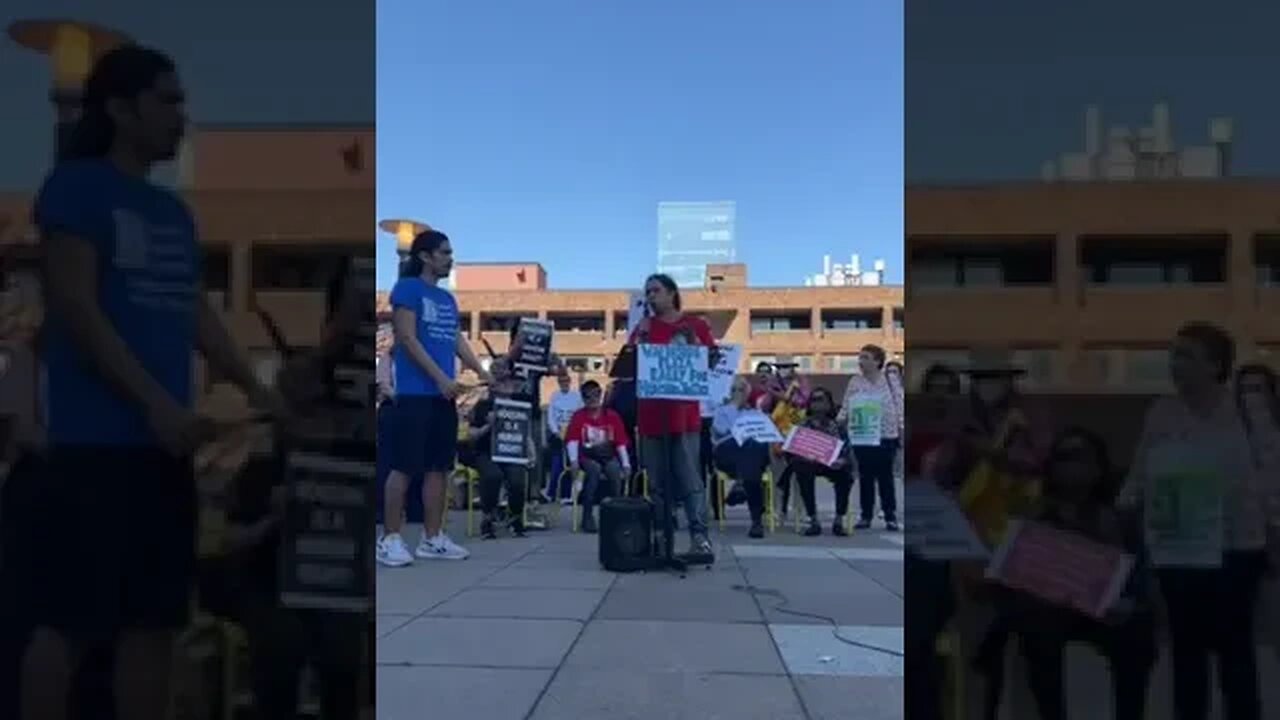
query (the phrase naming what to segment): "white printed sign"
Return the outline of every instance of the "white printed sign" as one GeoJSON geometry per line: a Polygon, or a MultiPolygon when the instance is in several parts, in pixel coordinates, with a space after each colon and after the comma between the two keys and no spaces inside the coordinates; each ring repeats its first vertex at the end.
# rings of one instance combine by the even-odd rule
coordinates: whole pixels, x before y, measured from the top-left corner
{"type": "Polygon", "coordinates": [[[758,410],[744,411],[735,421],[731,431],[734,440],[740,445],[752,440],[763,444],[782,443],[785,439],[771,418],[758,410]]]}
{"type": "Polygon", "coordinates": [[[649,308],[643,291],[631,293],[629,305],[627,327],[629,337],[641,323],[644,318],[650,315],[649,308]]]}
{"type": "Polygon", "coordinates": [[[970,523],[955,501],[939,489],[934,483],[923,480],[910,480],[904,484],[903,505],[910,509],[910,517],[905,530],[906,545],[922,557],[931,560],[987,560],[991,554],[978,537],[970,523]]]}
{"type": "Polygon", "coordinates": [[[655,399],[682,400],[700,402],[709,394],[708,347],[682,344],[662,345],[641,344],[638,349],[637,395],[638,399],[655,399]]]}
{"type": "Polygon", "coordinates": [[[719,345],[720,354],[716,367],[712,369],[709,374],[708,394],[703,403],[703,414],[707,416],[717,407],[723,404],[730,396],[733,381],[736,376],[742,352],[742,346],[738,344],[719,345]]]}

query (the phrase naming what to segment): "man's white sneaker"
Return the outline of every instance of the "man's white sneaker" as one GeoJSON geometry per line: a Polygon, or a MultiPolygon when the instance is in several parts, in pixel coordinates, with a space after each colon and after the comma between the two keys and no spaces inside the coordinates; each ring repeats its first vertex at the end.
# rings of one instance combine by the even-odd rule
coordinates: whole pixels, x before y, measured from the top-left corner
{"type": "Polygon", "coordinates": [[[397,534],[385,535],[377,541],[375,554],[376,559],[380,564],[390,567],[402,567],[413,563],[413,558],[401,536],[397,534]]]}
{"type": "Polygon", "coordinates": [[[470,552],[453,542],[447,535],[442,533],[433,538],[422,538],[415,552],[416,556],[423,559],[463,560],[469,558],[470,552]]]}

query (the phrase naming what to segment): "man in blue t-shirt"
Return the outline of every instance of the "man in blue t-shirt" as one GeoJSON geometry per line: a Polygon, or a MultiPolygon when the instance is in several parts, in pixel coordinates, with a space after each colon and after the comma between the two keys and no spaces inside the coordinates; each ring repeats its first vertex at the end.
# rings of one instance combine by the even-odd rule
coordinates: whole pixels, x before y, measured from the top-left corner
{"type": "Polygon", "coordinates": [[[385,534],[377,541],[376,560],[392,568],[412,564],[414,555],[424,559],[466,559],[470,554],[450,539],[444,531],[447,477],[454,468],[457,450],[458,426],[457,399],[463,389],[456,381],[456,358],[486,382],[492,381],[461,333],[456,299],[438,284],[452,271],[452,249],[447,235],[429,229],[415,237],[391,294],[395,340],[393,352],[394,383],[396,396],[388,442],[391,466],[386,485],[384,512],[385,534]],[[413,555],[402,538],[405,498],[411,477],[423,477],[424,532],[413,555]]]}
{"type": "Polygon", "coordinates": [[[278,396],[261,385],[203,294],[200,244],[192,214],[181,198],[147,180],[154,164],[174,157],[185,127],[184,95],[171,59],[153,50],[127,44],[104,55],[96,63],[83,89],[81,116],[67,156],[45,180],[34,203],[33,220],[41,235],[47,310],[43,339],[48,458],[42,506],[31,509],[41,519],[23,540],[40,555],[24,584],[26,620],[34,628],[24,662],[24,711],[28,717],[63,716],[69,693],[67,680],[92,652],[107,649],[114,658],[117,717],[147,720],[167,715],[174,639],[189,623],[196,564],[197,500],[193,461],[195,451],[214,436],[215,427],[194,411],[193,351],[201,350],[213,371],[244,388],[255,406],[280,414],[286,410],[278,396]],[[72,569],[40,565],[49,558],[82,558],[91,560],[72,569]]]}

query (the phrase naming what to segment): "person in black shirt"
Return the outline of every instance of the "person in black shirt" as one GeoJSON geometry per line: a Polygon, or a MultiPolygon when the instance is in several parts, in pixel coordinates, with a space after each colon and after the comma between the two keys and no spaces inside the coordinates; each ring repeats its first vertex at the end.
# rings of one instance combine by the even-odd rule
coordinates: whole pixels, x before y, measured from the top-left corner
{"type": "MultiPolygon", "coordinates": [[[[276,382],[292,401],[310,410],[310,416],[332,419],[333,437],[319,446],[310,438],[304,449],[289,433],[275,432],[270,450],[253,452],[232,485],[223,554],[202,561],[198,596],[205,611],[240,624],[249,640],[251,678],[257,716],[269,720],[297,717],[301,671],[309,662],[318,673],[321,710],[323,720],[343,720],[358,717],[361,643],[369,619],[365,614],[284,608],[280,602],[279,565],[282,538],[280,528],[285,501],[288,453],[294,448],[373,463],[375,430],[372,406],[377,392],[372,382],[375,324],[370,286],[372,267],[367,261],[344,259],[328,288],[321,347],[313,353],[296,354],[277,336],[276,341],[288,359],[276,382]],[[367,371],[369,388],[361,378],[367,371]]],[[[373,538],[373,526],[364,534],[373,538]]]]}
{"type": "MultiPolygon", "coordinates": [[[[507,494],[510,530],[518,537],[525,536],[524,510],[527,497],[530,466],[495,462],[492,453],[492,435],[495,419],[494,398],[505,398],[527,401],[527,380],[511,374],[509,360],[500,357],[492,363],[491,372],[495,381],[486,396],[474,406],[470,420],[470,440],[475,452],[474,467],[478,471],[482,512],[481,535],[484,539],[496,539],[496,526],[500,522],[498,508],[501,491],[505,487],[507,494]]],[[[531,436],[526,438],[529,459],[535,458],[536,450],[531,436]]]]}

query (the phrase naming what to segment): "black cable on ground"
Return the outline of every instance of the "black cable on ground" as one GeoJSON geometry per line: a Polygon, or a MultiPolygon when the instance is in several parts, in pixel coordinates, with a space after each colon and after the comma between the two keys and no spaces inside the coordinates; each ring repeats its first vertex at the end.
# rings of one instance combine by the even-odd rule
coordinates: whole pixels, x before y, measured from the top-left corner
{"type": "MultiPolygon", "coordinates": [[[[840,631],[840,625],[833,617],[787,608],[791,601],[782,591],[769,588],[761,588],[751,584],[748,577],[748,583],[744,585],[736,585],[732,586],[734,590],[745,592],[755,597],[768,597],[781,601],[771,609],[785,614],[823,621],[831,626],[833,637],[838,641],[844,644],[898,658],[904,658],[903,652],[861,642],[843,636],[840,631]]],[[[748,573],[743,569],[744,577],[748,573]]]]}

